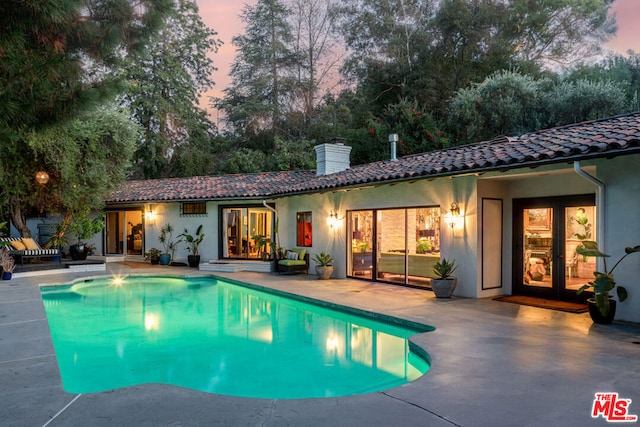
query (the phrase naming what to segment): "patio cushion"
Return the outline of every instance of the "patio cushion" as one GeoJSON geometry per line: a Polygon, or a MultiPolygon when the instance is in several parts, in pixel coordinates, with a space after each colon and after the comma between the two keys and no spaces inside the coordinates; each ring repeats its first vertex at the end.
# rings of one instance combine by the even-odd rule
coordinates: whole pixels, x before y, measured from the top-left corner
{"type": "Polygon", "coordinates": [[[9,242],[11,246],[13,249],[18,250],[25,250],[26,248],[26,246],[19,240],[13,240],[9,242]]]}
{"type": "Polygon", "coordinates": [[[28,251],[29,250],[39,250],[41,249],[37,243],[31,238],[22,238],[22,242],[28,251]]]}
{"type": "Polygon", "coordinates": [[[295,252],[298,253],[298,260],[304,260],[305,255],[306,253],[306,249],[289,249],[288,248],[287,253],[291,252],[295,252]]]}
{"type": "Polygon", "coordinates": [[[297,260],[299,256],[298,252],[294,251],[289,251],[286,255],[286,259],[291,260],[297,260]]]}
{"type": "Polygon", "coordinates": [[[278,261],[279,264],[285,266],[291,266],[302,265],[306,265],[306,264],[305,260],[298,260],[284,259],[278,261]]]}

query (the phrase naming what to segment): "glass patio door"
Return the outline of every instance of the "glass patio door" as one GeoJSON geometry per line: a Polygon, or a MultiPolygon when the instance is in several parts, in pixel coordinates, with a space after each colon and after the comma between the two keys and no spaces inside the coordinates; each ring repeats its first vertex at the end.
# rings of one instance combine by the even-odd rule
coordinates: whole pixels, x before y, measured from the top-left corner
{"type": "Polygon", "coordinates": [[[269,208],[257,207],[230,207],[221,209],[222,227],[222,258],[260,259],[268,254],[271,255],[271,247],[268,243],[272,241],[275,236],[273,230],[274,214],[269,208]],[[260,244],[260,242],[267,242],[267,244],[260,244]]]}
{"type": "Polygon", "coordinates": [[[107,211],[105,217],[105,255],[143,255],[144,230],[141,210],[128,210],[126,211],[107,211]]]}
{"type": "Polygon", "coordinates": [[[409,207],[407,208],[348,211],[348,234],[351,239],[348,273],[351,277],[382,281],[416,287],[429,287],[432,275],[432,266],[440,257],[440,207],[409,207]]]}
{"type": "Polygon", "coordinates": [[[515,250],[514,281],[514,293],[558,300],[579,300],[576,291],[581,285],[589,281],[595,268],[595,260],[584,259],[577,255],[576,250],[583,240],[595,240],[596,222],[596,212],[593,195],[540,199],[522,199],[514,201],[515,250]]]}

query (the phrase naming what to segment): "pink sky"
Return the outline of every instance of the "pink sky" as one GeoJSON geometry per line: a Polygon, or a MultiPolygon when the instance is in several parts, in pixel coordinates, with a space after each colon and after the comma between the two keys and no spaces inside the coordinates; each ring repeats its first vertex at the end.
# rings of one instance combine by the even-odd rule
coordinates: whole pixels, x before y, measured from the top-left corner
{"type": "MultiPolygon", "coordinates": [[[[235,50],[231,43],[232,37],[243,32],[244,28],[238,17],[245,4],[254,2],[249,1],[239,2],[232,0],[196,0],[200,10],[200,15],[206,25],[218,32],[218,37],[225,43],[213,57],[214,64],[218,69],[213,76],[213,80],[216,84],[213,89],[206,93],[204,98],[201,102],[201,107],[208,108],[208,96],[221,96],[223,90],[230,81],[228,73],[235,56],[235,50]]],[[[616,37],[607,45],[610,49],[623,54],[630,49],[640,53],[640,0],[617,0],[613,3],[612,10],[616,15],[618,30],[616,37]]]]}

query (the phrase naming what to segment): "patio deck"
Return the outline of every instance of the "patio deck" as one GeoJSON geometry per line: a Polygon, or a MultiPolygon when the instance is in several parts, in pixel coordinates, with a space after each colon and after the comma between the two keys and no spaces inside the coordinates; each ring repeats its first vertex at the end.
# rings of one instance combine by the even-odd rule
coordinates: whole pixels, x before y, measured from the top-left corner
{"type": "MultiPolygon", "coordinates": [[[[594,325],[587,314],[573,314],[482,299],[437,300],[427,291],[355,280],[319,280],[314,276],[287,276],[251,272],[219,273],[215,275],[433,325],[437,331],[415,336],[414,341],[428,351],[432,359],[432,367],[427,374],[412,383],[382,392],[337,398],[286,400],[248,399],[205,393],[162,384],[150,384],[85,395],[68,394],[63,390],[38,285],[103,274],[84,272],[20,278],[0,282],[0,421],[3,426],[199,426],[203,425],[322,426],[568,426],[607,425],[604,419],[590,417],[594,394],[598,392],[617,392],[621,398],[631,399],[630,414],[640,414],[640,325],[616,324],[608,326],[594,325]]],[[[116,272],[193,273],[193,269],[117,263],[108,263],[107,270],[116,272]]]]}

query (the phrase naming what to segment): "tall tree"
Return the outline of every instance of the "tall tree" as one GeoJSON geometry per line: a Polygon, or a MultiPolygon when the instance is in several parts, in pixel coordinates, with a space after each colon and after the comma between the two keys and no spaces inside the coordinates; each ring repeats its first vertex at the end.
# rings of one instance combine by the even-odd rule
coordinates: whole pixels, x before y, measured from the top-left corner
{"type": "MultiPolygon", "coordinates": [[[[137,163],[136,176],[146,178],[158,178],[162,176],[172,175],[171,164],[177,155],[184,155],[189,148],[207,157],[207,145],[211,144],[214,126],[199,105],[200,95],[214,85],[210,75],[216,70],[209,55],[216,52],[221,43],[215,31],[206,27],[198,13],[198,8],[194,0],[175,0],[175,6],[171,14],[166,18],[162,27],[149,43],[147,49],[130,58],[125,73],[129,84],[124,103],[130,106],[134,117],[141,123],[145,130],[135,155],[137,163]]],[[[178,174],[191,174],[201,172],[201,169],[190,171],[183,168],[186,163],[181,161],[182,167],[178,174]]]]}
{"type": "Polygon", "coordinates": [[[364,89],[367,97],[371,97],[371,103],[377,106],[380,112],[386,105],[396,103],[406,97],[414,98],[410,87],[416,71],[423,76],[426,70],[417,64],[421,53],[434,42],[429,25],[436,10],[436,0],[391,0],[387,1],[367,0],[346,0],[340,10],[341,28],[349,54],[343,70],[347,79],[364,89]]]}
{"type": "MultiPolygon", "coordinates": [[[[3,19],[0,31],[0,168],[4,185],[0,203],[10,207],[13,217],[18,223],[26,206],[26,197],[37,190],[34,178],[38,165],[33,152],[25,142],[26,135],[61,121],[68,120],[107,99],[111,99],[120,88],[119,81],[105,71],[120,64],[124,57],[143,48],[145,42],[157,27],[163,16],[170,8],[170,2],[165,0],[65,0],[54,2],[7,0],[3,4],[3,19]]],[[[31,234],[25,225],[14,222],[23,236],[31,234]]]]}
{"type": "MultiPolygon", "coordinates": [[[[290,12],[279,0],[258,0],[255,5],[245,5],[241,15],[241,20],[246,25],[245,34],[234,37],[233,42],[238,52],[230,73],[232,80],[231,85],[225,90],[223,99],[214,101],[217,108],[224,110],[226,114],[226,121],[233,131],[242,135],[252,136],[262,133],[276,135],[280,134],[284,108],[288,103],[294,81],[290,77],[291,68],[298,60],[291,49],[292,34],[288,19],[290,12]]],[[[271,149],[276,149],[273,141],[271,149]]]]}
{"type": "Polygon", "coordinates": [[[302,105],[296,109],[302,111],[304,118],[303,128],[306,128],[314,116],[317,105],[321,97],[319,93],[322,89],[328,90],[337,85],[339,63],[343,56],[337,41],[336,17],[334,10],[336,6],[333,1],[321,0],[291,0],[291,14],[290,18],[293,38],[293,49],[295,57],[299,58],[295,76],[297,83],[297,93],[302,105]]]}
{"type": "Polygon", "coordinates": [[[597,47],[615,31],[615,26],[607,15],[611,0],[558,0],[542,1],[520,0],[444,0],[430,2],[426,0],[395,0],[380,2],[369,0],[348,0],[343,10],[345,23],[343,31],[350,54],[346,69],[370,98],[379,111],[403,98],[414,99],[436,114],[443,111],[447,100],[456,91],[474,81],[481,81],[497,69],[518,69],[524,72],[537,74],[558,64],[564,65],[586,55],[598,53],[597,47]]]}

